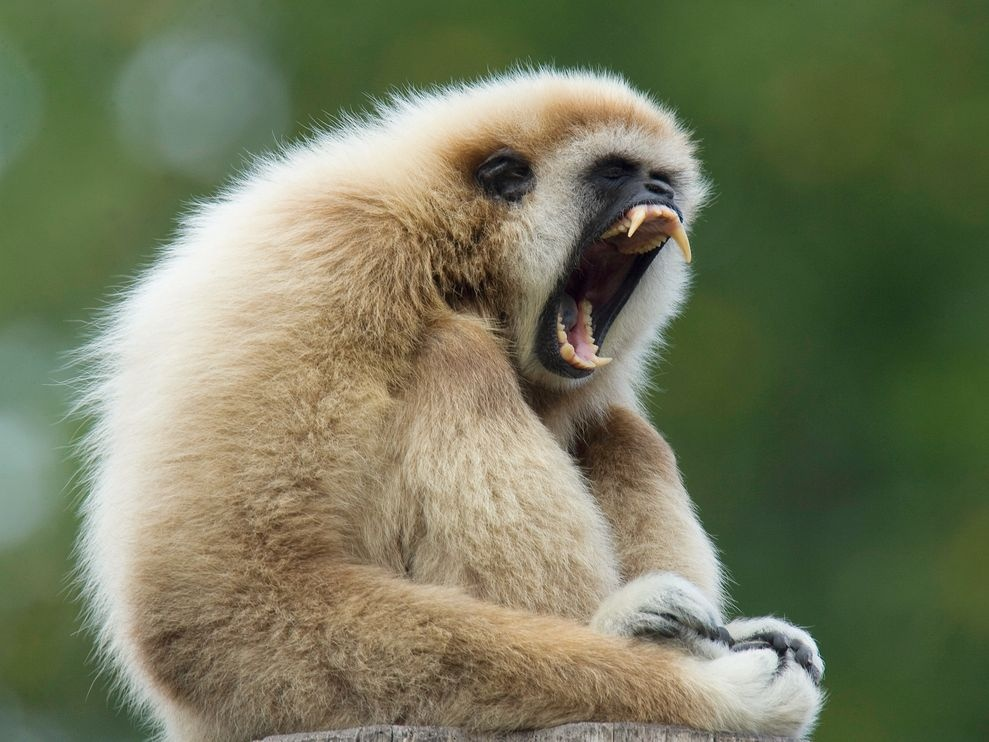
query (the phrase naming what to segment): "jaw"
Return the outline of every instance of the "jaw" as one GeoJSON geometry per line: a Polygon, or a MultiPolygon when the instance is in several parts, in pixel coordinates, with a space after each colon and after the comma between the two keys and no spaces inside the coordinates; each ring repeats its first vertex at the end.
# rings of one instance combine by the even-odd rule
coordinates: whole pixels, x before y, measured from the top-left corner
{"type": "MultiPolygon", "coordinates": [[[[620,346],[605,340],[609,331],[637,290],[647,271],[660,254],[682,264],[690,261],[690,249],[678,212],[668,205],[659,203],[639,203],[608,216],[604,227],[592,230],[591,237],[580,242],[575,249],[568,266],[545,302],[539,316],[534,349],[534,354],[540,366],[559,381],[586,379],[614,359],[604,352],[620,346]],[[663,250],[672,237],[684,259],[663,250]]],[[[656,313],[669,315],[673,311],[664,312],[662,306],[655,306],[656,313]]],[[[665,259],[659,267],[665,272],[671,260],[665,259]]],[[[656,297],[654,291],[647,291],[646,300],[656,297]]],[[[643,329],[654,324],[646,316],[643,329]]]]}

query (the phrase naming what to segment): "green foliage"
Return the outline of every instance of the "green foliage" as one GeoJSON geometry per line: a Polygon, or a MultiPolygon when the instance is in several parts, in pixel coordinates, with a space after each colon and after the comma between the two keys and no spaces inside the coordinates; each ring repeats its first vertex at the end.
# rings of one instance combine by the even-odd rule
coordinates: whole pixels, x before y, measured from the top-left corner
{"type": "Polygon", "coordinates": [[[97,307],[167,240],[177,215],[192,199],[210,194],[250,151],[259,152],[397,87],[475,76],[522,61],[612,68],[675,106],[696,131],[718,196],[692,231],[696,282],[687,314],[675,324],[650,403],[654,418],[676,447],[689,487],[737,582],[737,606],[746,614],[777,612],[814,629],[828,664],[829,700],[818,740],[984,739],[989,736],[986,708],[989,540],[989,312],[986,133],[989,129],[989,5],[969,2],[693,3],[508,2],[337,3],[9,2],[0,8],[0,634],[0,736],[6,739],[106,739],[144,736],[107,696],[107,682],[97,676],[67,578],[75,526],[72,461],[64,448],[78,431],[63,419],[67,401],[58,353],[79,343],[97,307]]]}

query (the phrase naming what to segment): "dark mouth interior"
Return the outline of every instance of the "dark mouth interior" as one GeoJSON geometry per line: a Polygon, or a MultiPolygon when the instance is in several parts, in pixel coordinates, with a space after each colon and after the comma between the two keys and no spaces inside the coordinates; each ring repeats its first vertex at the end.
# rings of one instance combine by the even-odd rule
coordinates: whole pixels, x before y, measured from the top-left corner
{"type": "MultiPolygon", "coordinates": [[[[576,364],[582,358],[593,357],[603,344],[608,329],[631,295],[644,272],[669,237],[660,230],[663,222],[646,222],[630,237],[623,233],[599,237],[581,251],[576,265],[567,278],[559,295],[555,310],[565,336],[565,341],[575,348],[576,364]]],[[[580,377],[594,370],[590,368],[565,369],[565,375],[580,377]]],[[[562,334],[559,339],[564,342],[562,334]]]]}
{"type": "Polygon", "coordinates": [[[614,360],[602,348],[609,328],[628,300],[648,267],[669,240],[674,238],[686,262],[690,263],[690,248],[682,223],[682,215],[673,203],[661,201],[639,201],[610,216],[609,221],[596,220],[587,237],[575,248],[570,267],[544,306],[537,334],[535,351],[546,369],[562,377],[583,378],[614,360]]]}
{"type": "MultiPolygon", "coordinates": [[[[609,241],[602,240],[593,243],[581,253],[577,267],[570,275],[564,288],[561,305],[572,302],[579,306],[584,299],[588,300],[594,308],[592,318],[592,329],[598,341],[603,341],[604,331],[618,308],[616,300],[624,293],[622,289],[629,279],[633,266],[644,256],[623,254],[609,241]]],[[[569,331],[574,325],[564,323],[569,331]]]]}

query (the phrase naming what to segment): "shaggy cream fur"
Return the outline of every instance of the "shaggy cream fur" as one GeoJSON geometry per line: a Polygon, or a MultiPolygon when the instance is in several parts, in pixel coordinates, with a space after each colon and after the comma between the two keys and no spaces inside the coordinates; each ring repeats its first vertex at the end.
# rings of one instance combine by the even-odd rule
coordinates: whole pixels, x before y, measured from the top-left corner
{"type": "Polygon", "coordinates": [[[95,376],[85,400],[97,420],[88,444],[92,470],[81,545],[86,590],[103,651],[137,704],[147,708],[170,740],[236,740],[280,732],[381,723],[457,725],[492,730],[552,725],[578,720],[641,720],[756,732],[803,734],[814,723],[822,695],[806,671],[771,649],[692,651],[690,641],[634,638],[654,619],[683,638],[722,620],[721,568],[681,483],[671,449],[645,419],[635,399],[651,349],[684,298],[688,270],[679,252],[662,249],[609,331],[606,350],[616,360],[583,379],[565,379],[543,368],[533,350],[540,309],[565,269],[592,206],[577,184],[590,163],[614,153],[667,176],[689,226],[706,191],[689,138],[670,113],[614,77],[539,70],[397,99],[366,120],[355,121],[260,164],[218,199],[195,209],[176,240],[115,307],[91,354],[95,376]],[[505,146],[528,156],[536,187],[516,204],[492,199],[478,188],[473,173],[485,157],[505,146]]]}

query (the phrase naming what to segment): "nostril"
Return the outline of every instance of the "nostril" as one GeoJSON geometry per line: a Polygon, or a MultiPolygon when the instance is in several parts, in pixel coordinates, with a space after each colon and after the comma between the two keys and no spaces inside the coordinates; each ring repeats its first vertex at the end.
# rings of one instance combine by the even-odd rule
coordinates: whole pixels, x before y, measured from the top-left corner
{"type": "Polygon", "coordinates": [[[655,194],[665,196],[672,198],[675,193],[673,188],[668,183],[658,180],[650,180],[645,183],[644,187],[649,191],[655,194]]]}

